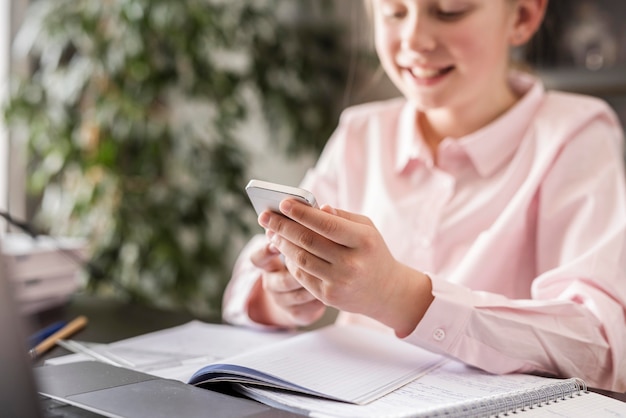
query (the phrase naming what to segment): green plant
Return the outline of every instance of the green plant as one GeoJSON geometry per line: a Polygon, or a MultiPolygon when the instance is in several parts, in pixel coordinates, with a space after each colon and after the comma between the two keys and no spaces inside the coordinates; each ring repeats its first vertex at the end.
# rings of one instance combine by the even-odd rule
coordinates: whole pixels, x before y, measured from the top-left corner
{"type": "Polygon", "coordinates": [[[248,236],[252,212],[242,191],[246,181],[247,153],[238,131],[256,103],[260,105],[278,152],[318,151],[336,122],[336,109],[330,104],[344,77],[336,25],[307,21],[294,24],[278,17],[276,11],[295,6],[293,0],[212,1],[208,0],[39,0],[33,4],[16,44],[28,53],[34,68],[31,74],[14,85],[5,115],[9,125],[26,137],[29,150],[29,191],[42,197],[37,222],[54,234],[87,236],[93,265],[98,269],[88,273],[88,288],[98,292],[211,315],[219,313],[221,293],[229,276],[234,244],[248,236]]]}

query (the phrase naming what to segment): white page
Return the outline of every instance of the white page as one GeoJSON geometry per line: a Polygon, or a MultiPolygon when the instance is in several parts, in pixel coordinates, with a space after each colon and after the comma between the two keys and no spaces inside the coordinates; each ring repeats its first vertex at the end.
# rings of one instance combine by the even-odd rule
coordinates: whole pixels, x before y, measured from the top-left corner
{"type": "Polygon", "coordinates": [[[296,334],[285,332],[262,331],[228,325],[212,324],[194,320],[182,325],[142,335],[112,343],[110,346],[117,349],[123,348],[134,349],[142,348],[158,352],[165,352],[183,354],[189,356],[212,356],[218,358],[222,358],[246,351],[259,346],[283,340],[296,334]]]}
{"type": "Polygon", "coordinates": [[[594,392],[589,392],[578,396],[574,396],[563,401],[553,402],[546,406],[525,410],[524,413],[519,413],[520,417],[542,417],[540,418],[551,417],[584,418],[599,417],[626,418],[626,403],[594,392]]]}
{"type": "MultiPolygon", "coordinates": [[[[227,325],[211,324],[195,320],[182,325],[134,337],[109,344],[82,343],[88,348],[124,367],[166,378],[187,382],[191,375],[203,366],[211,362],[292,337],[297,333],[287,332],[261,331],[227,325]]],[[[80,353],[46,360],[46,364],[60,364],[93,359],[80,353]]]]}
{"type": "Polygon", "coordinates": [[[449,362],[412,382],[385,396],[366,405],[356,405],[250,387],[245,389],[245,393],[251,397],[274,406],[287,405],[287,409],[311,411],[312,417],[360,417],[364,418],[397,417],[414,417],[424,412],[470,400],[505,393],[535,388],[559,380],[523,374],[515,374],[499,376],[490,374],[480,370],[468,367],[458,362],[450,360],[449,362]]]}
{"type": "Polygon", "coordinates": [[[233,364],[262,372],[329,397],[355,403],[366,403],[394,390],[428,371],[441,362],[442,357],[400,340],[391,335],[356,326],[339,326],[333,325],[314,331],[308,332],[277,344],[270,345],[224,360],[223,364],[233,364]]]}
{"type": "Polygon", "coordinates": [[[184,362],[195,359],[203,360],[207,363],[248,351],[255,348],[293,337],[295,333],[262,331],[227,325],[205,323],[200,321],[192,321],[184,325],[147,334],[120,341],[109,345],[110,352],[120,355],[138,364],[140,369],[146,371],[170,367],[178,362],[184,362]]]}

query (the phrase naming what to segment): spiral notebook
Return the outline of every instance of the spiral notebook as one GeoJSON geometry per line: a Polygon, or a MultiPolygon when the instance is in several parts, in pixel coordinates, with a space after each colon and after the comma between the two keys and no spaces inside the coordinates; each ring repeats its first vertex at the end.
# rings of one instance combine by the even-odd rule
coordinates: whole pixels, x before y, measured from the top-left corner
{"type": "Polygon", "coordinates": [[[199,369],[188,382],[202,387],[227,382],[231,384],[244,395],[273,407],[315,417],[373,417],[490,416],[515,412],[529,415],[550,412],[570,417],[608,416],[626,418],[626,403],[587,390],[585,382],[580,379],[560,379],[524,374],[494,375],[422,349],[385,334],[356,326],[342,325],[331,325],[215,362],[199,369]]]}
{"type": "Polygon", "coordinates": [[[469,367],[451,360],[439,368],[393,392],[366,405],[356,405],[239,384],[238,389],[245,395],[268,405],[315,417],[355,417],[368,418],[437,417],[498,416],[514,413],[522,417],[563,416],[573,418],[606,417],[626,417],[626,403],[600,394],[588,391],[584,381],[577,379],[554,379],[523,374],[495,375],[469,367]]]}

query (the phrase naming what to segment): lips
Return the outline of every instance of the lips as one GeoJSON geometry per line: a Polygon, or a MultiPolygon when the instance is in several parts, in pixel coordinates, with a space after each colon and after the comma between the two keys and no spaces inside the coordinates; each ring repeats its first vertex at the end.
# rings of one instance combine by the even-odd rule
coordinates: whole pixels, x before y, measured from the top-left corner
{"type": "Polygon", "coordinates": [[[410,72],[413,76],[419,79],[433,79],[448,73],[454,68],[454,66],[444,67],[445,68],[436,69],[416,67],[406,68],[406,70],[410,72]]]}
{"type": "Polygon", "coordinates": [[[418,66],[405,66],[400,68],[403,79],[407,86],[411,85],[430,88],[438,85],[446,79],[449,73],[451,73],[455,68],[454,66],[440,67],[438,68],[418,66]]]}
{"type": "Polygon", "coordinates": [[[421,68],[419,67],[407,68],[411,73],[414,77],[426,79],[435,78],[448,73],[455,67],[450,66],[450,67],[441,68],[437,69],[429,68],[421,68]]]}

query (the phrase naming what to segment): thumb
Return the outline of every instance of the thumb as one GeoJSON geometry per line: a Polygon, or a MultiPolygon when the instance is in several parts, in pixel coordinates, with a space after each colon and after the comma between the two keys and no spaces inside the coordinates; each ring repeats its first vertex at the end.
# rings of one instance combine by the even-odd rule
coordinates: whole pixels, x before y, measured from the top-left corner
{"type": "Polygon", "coordinates": [[[364,224],[371,224],[369,218],[365,216],[351,212],[350,212],[335,208],[325,203],[320,209],[325,212],[353,222],[364,224]]]}

